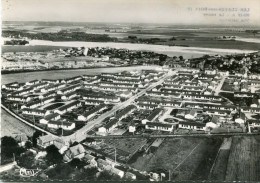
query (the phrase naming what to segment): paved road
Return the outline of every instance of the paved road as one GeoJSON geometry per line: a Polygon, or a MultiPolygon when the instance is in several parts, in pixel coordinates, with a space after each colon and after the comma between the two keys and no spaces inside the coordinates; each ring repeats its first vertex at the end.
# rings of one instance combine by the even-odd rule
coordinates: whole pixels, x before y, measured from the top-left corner
{"type": "Polygon", "coordinates": [[[87,135],[86,133],[92,129],[97,125],[98,125],[106,118],[111,116],[117,111],[126,107],[135,101],[135,99],[136,99],[144,94],[148,91],[160,84],[162,84],[166,78],[170,77],[171,75],[176,74],[177,71],[170,71],[158,81],[157,82],[152,84],[131,97],[127,100],[114,106],[111,110],[101,115],[96,119],[87,123],[86,125],[77,131],[73,134],[69,136],[65,136],[61,138],[66,141],[77,141],[79,142],[83,140],[87,137],[87,135]]]}
{"type": "Polygon", "coordinates": [[[218,96],[220,91],[221,91],[221,89],[223,85],[226,78],[225,74],[217,87],[215,91],[215,96],[218,96]]]}

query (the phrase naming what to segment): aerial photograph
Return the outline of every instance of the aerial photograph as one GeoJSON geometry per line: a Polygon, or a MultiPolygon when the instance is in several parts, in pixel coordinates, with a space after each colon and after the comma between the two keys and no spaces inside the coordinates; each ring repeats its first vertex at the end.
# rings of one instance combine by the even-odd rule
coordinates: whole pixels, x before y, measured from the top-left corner
{"type": "Polygon", "coordinates": [[[1,0],[1,134],[0,182],[78,181],[95,182],[113,181],[136,182],[140,181],[203,182],[260,182],[260,0],[254,0],[50,0],[1,0]]]}

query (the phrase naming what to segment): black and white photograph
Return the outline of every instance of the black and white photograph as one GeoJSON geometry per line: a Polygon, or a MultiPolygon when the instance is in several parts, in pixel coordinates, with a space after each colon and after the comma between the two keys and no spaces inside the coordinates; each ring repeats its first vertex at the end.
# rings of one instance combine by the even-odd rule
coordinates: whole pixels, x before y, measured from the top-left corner
{"type": "Polygon", "coordinates": [[[48,182],[52,181],[67,182],[102,182],[106,181],[127,182],[167,182],[260,182],[260,0],[1,0],[1,137],[0,182],[48,182]]]}

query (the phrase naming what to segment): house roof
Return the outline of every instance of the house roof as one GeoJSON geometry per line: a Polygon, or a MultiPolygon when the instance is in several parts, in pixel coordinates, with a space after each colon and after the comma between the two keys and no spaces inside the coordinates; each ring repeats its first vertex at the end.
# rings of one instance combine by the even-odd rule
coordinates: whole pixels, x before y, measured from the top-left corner
{"type": "Polygon", "coordinates": [[[91,160],[95,159],[95,157],[89,154],[86,154],[85,157],[87,160],[91,160]]]}
{"type": "Polygon", "coordinates": [[[125,115],[129,113],[131,111],[136,108],[134,105],[130,105],[120,111],[116,116],[116,118],[120,118],[125,115]]]}
{"type": "Polygon", "coordinates": [[[46,110],[39,109],[35,109],[26,108],[22,109],[22,111],[35,112],[41,113],[45,114],[46,112],[46,110]]]}
{"type": "Polygon", "coordinates": [[[78,94],[74,91],[66,94],[64,95],[67,97],[68,97],[78,94]]]}
{"type": "Polygon", "coordinates": [[[188,122],[190,121],[184,122],[185,121],[180,121],[179,124],[187,125],[194,126],[205,127],[206,125],[206,124],[194,122],[188,122]]]}
{"type": "Polygon", "coordinates": [[[52,121],[54,120],[50,121],[49,120],[48,124],[60,125],[64,126],[68,126],[68,127],[72,125],[74,123],[62,121],[52,121]]]}
{"type": "Polygon", "coordinates": [[[42,94],[43,97],[46,97],[53,94],[56,94],[56,91],[52,91],[42,94]]]}
{"type": "Polygon", "coordinates": [[[104,127],[104,128],[109,129],[110,128],[118,122],[118,119],[116,118],[112,120],[107,123],[104,127]]]}
{"type": "Polygon", "coordinates": [[[56,109],[62,111],[67,109],[73,106],[80,104],[80,101],[74,101],[70,103],[62,106],[56,109]]]}
{"type": "Polygon", "coordinates": [[[164,110],[160,108],[157,108],[152,111],[152,112],[147,118],[148,121],[152,121],[153,119],[157,117],[157,115],[158,115],[164,110]]]}
{"type": "Polygon", "coordinates": [[[209,111],[209,112],[213,111],[211,112],[219,112],[228,113],[228,114],[232,112],[229,110],[224,110],[214,109],[210,109],[206,108],[206,110],[204,107],[203,111],[205,112],[209,111]]]}
{"type": "Polygon", "coordinates": [[[152,126],[165,127],[171,128],[173,126],[170,124],[163,123],[153,122],[147,122],[146,125],[152,126]]]}
{"type": "Polygon", "coordinates": [[[55,118],[59,116],[61,116],[57,113],[53,113],[51,114],[50,114],[44,117],[46,118],[43,119],[47,120],[50,120],[55,118]]]}
{"type": "Polygon", "coordinates": [[[43,98],[42,101],[43,102],[51,99],[55,99],[55,97],[54,96],[50,96],[50,97],[43,98]]]}
{"type": "Polygon", "coordinates": [[[51,142],[49,141],[53,141],[56,139],[51,135],[43,135],[45,136],[41,136],[37,138],[43,142],[41,143],[51,142]]]}
{"type": "Polygon", "coordinates": [[[99,159],[98,158],[97,163],[105,166],[110,166],[110,164],[104,160],[103,159],[99,159]]]}
{"type": "Polygon", "coordinates": [[[74,157],[78,155],[86,152],[84,147],[80,144],[78,144],[76,145],[71,147],[67,150],[65,154],[69,159],[73,159],[74,157]]]}
{"type": "Polygon", "coordinates": [[[193,109],[189,112],[190,115],[195,116],[197,112],[197,110],[193,109]]]}
{"type": "Polygon", "coordinates": [[[84,114],[82,114],[86,117],[101,110],[102,109],[106,108],[106,105],[105,104],[101,104],[91,110],[89,111],[84,114]]]}
{"type": "Polygon", "coordinates": [[[85,102],[100,103],[98,104],[104,103],[104,101],[98,100],[86,99],[85,102]]]}
{"type": "Polygon", "coordinates": [[[212,120],[211,118],[211,122],[216,123],[220,122],[219,121],[219,116],[213,115],[212,120]]]}

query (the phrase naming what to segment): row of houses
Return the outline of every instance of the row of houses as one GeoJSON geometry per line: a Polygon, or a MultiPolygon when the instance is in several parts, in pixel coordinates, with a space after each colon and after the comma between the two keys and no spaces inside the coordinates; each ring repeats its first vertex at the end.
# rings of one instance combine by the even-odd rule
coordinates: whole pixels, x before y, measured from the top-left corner
{"type": "Polygon", "coordinates": [[[120,97],[116,96],[101,95],[91,94],[85,94],[83,97],[84,101],[85,99],[87,104],[88,102],[88,100],[97,100],[107,103],[115,103],[120,102],[120,97]]]}
{"type": "Polygon", "coordinates": [[[107,105],[103,104],[101,104],[95,107],[91,110],[83,114],[78,116],[78,120],[81,121],[86,121],[92,118],[98,113],[106,109],[107,109],[107,105]]]}
{"type": "Polygon", "coordinates": [[[30,102],[21,106],[21,109],[27,108],[32,109],[34,109],[41,106],[55,101],[56,98],[52,96],[48,97],[42,99],[39,99],[35,101],[30,102]]]}
{"type": "Polygon", "coordinates": [[[110,131],[115,128],[122,119],[126,117],[135,110],[136,110],[136,107],[134,105],[130,105],[128,106],[120,111],[120,112],[116,114],[114,119],[111,120],[106,124],[98,129],[99,132],[102,133],[106,133],[110,131]]]}
{"type": "MultiPolygon", "coordinates": [[[[145,125],[145,129],[159,131],[172,132],[174,129],[174,124],[167,123],[153,122],[147,122],[145,125]]],[[[194,130],[201,131],[205,131],[206,129],[206,124],[203,123],[193,122],[180,121],[178,124],[177,128],[184,129],[194,130]]]]}
{"type": "Polygon", "coordinates": [[[61,121],[61,117],[60,114],[56,113],[52,113],[45,116],[45,117],[39,120],[40,124],[48,125],[47,126],[48,128],[57,129],[61,128],[65,130],[73,130],[75,127],[75,123],[73,122],[69,122],[62,120],[61,121]]]}

